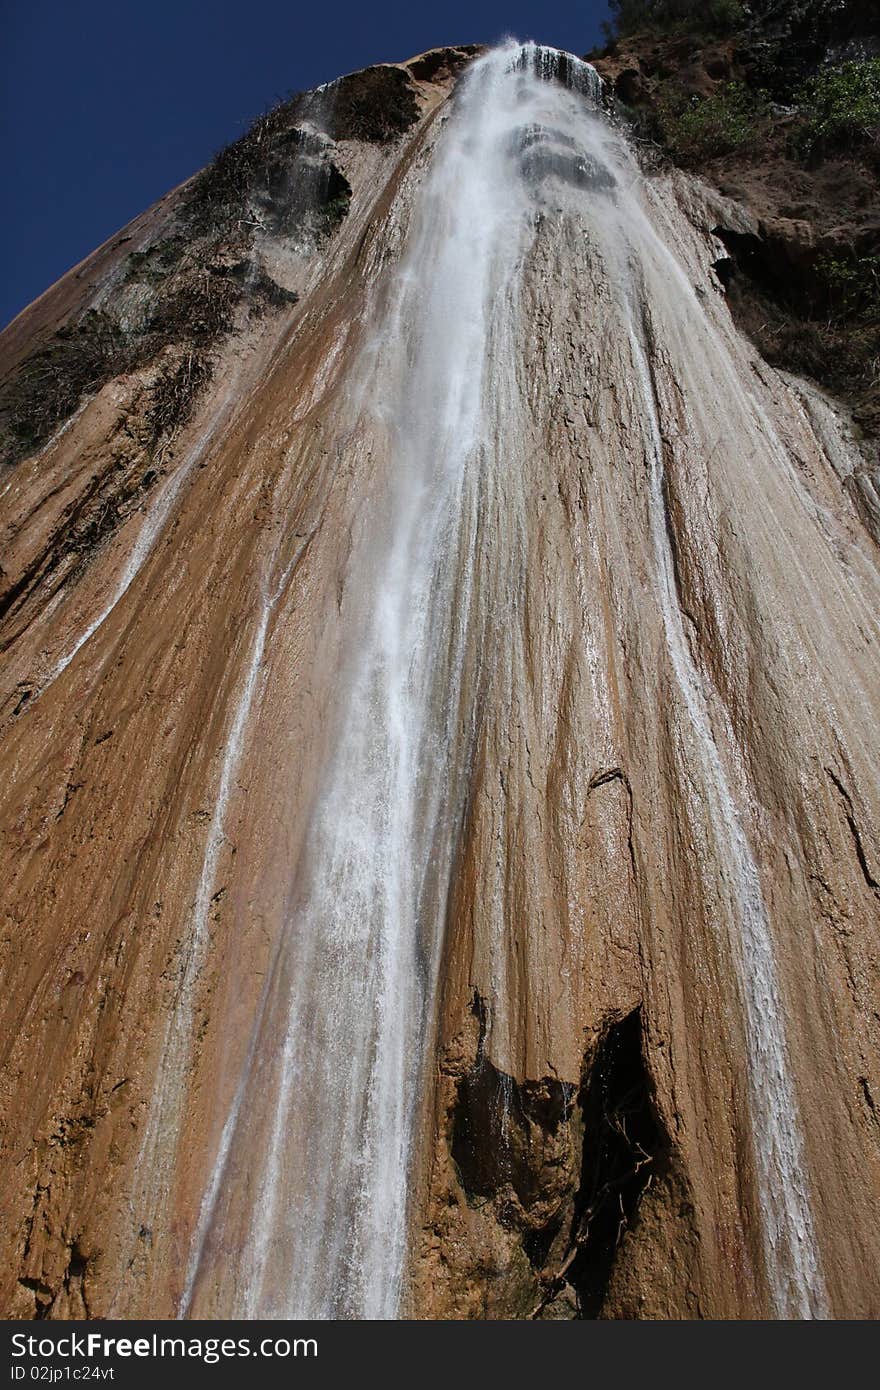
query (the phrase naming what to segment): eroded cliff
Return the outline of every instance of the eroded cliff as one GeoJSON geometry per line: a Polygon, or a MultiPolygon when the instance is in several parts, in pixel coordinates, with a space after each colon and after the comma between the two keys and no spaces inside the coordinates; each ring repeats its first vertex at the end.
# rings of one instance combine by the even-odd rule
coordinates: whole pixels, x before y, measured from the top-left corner
{"type": "Polygon", "coordinates": [[[847,411],[812,384],[771,367],[733,324],[718,264],[729,254],[715,229],[744,226],[742,206],[686,172],[644,173],[566,55],[499,63],[459,102],[475,49],[451,49],[352,76],[279,109],[207,171],[143,216],[17,319],[3,337],[8,464],[3,480],[4,1310],[37,1317],[318,1313],[471,1317],[877,1316],[880,1150],[877,547],[859,489],[867,458],[847,411]],[[358,881],[351,921],[325,933],[358,856],[366,861],[358,881]],[[356,818],[370,799],[345,771],[364,767],[381,791],[373,820],[356,818]],[[390,953],[387,925],[412,919],[405,956],[390,953]],[[361,1012],[365,1033],[343,1054],[339,1038],[361,1012]],[[368,1260],[400,1240],[394,1272],[368,1260]],[[484,122],[457,144],[464,109],[484,122]],[[422,869],[391,861],[402,839],[422,869]],[[375,1058],[402,1090],[382,1094],[375,1058]],[[522,69],[531,84],[522,100],[507,78],[522,69]],[[419,738],[405,738],[420,699],[419,738]]]}

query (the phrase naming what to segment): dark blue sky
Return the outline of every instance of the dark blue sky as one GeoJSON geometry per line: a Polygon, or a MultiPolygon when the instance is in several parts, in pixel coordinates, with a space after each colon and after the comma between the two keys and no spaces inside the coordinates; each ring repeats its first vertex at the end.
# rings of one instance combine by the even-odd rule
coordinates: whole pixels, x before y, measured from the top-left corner
{"type": "Polygon", "coordinates": [[[0,0],[4,215],[0,224],[0,326],[133,216],[210,159],[214,152],[243,131],[252,118],[280,97],[381,60],[399,61],[429,47],[456,43],[489,42],[511,33],[582,53],[599,41],[607,0],[441,0],[435,5],[399,0],[377,5],[351,4],[346,0],[236,0],[145,0],[0,0]]]}

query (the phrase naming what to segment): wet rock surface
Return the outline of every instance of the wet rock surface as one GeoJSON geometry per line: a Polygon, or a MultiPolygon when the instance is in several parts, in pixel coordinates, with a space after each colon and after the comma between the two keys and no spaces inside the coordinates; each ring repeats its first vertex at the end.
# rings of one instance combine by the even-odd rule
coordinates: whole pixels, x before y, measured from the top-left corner
{"type": "MultiPolygon", "coordinates": [[[[497,294],[493,332],[510,327],[482,480],[454,608],[483,616],[461,639],[461,802],[449,818],[450,868],[436,1009],[424,1029],[427,1062],[418,1087],[402,1312],[420,1317],[768,1317],[782,1305],[768,1273],[734,875],[737,828],[747,841],[769,924],[805,1178],[829,1310],[836,1316],[876,1318],[880,1177],[878,688],[876,678],[878,573],[864,458],[847,412],[806,379],[767,364],[730,318],[735,281],[781,273],[759,260],[771,240],[791,274],[810,264],[809,216],[765,207],[760,218],[695,176],[666,166],[641,180],[633,173],[600,197],[562,182],[530,228],[515,294],[497,294]],[[617,221],[621,197],[636,199],[645,231],[623,248],[617,221]],[[713,809],[719,783],[728,788],[740,827],[713,809]]],[[[366,589],[353,558],[387,513],[388,421],[357,415],[363,377],[453,87],[472,50],[430,53],[354,87],[352,110],[387,81],[374,124],[331,137],[297,108],[269,127],[270,142],[293,124],[346,203],[331,229],[283,239],[268,225],[216,260],[218,282],[281,287],[260,314],[237,307],[205,381],[157,461],[143,438],[156,398],[152,364],[113,375],[0,480],[4,533],[2,737],[2,1306],[10,1317],[171,1317],[180,1309],[206,1197],[264,1003],[329,752],[345,723],[346,660],[366,589]],[[175,1068],[165,1059],[183,998],[187,1007],[175,1068]]],[[[177,195],[133,224],[22,315],[1,340],[9,371],[94,307],[127,313],[170,273],[160,247],[179,223],[177,195]],[[131,292],[131,253],[147,288],[131,292]]],[[[209,1317],[240,1307],[236,1273],[251,1209],[246,1146],[188,1306],[209,1317]]],[[[222,187],[249,190],[247,208],[289,183],[243,150],[222,171],[222,187]]],[[[255,1075],[251,1151],[263,1153],[275,1116],[260,1104],[285,1043],[277,1036],[255,1075]]],[[[306,1158],[290,1140],[285,1180],[292,1210],[306,1158]]],[[[326,1117],[325,1097],[302,1095],[304,1121],[326,1117]]]]}

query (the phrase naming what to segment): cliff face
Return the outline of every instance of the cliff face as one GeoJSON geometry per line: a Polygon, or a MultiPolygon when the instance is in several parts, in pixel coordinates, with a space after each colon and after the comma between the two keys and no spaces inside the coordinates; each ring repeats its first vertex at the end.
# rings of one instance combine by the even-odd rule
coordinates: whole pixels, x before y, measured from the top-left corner
{"type": "Polygon", "coordinates": [[[877,1316],[880,1213],[880,808],[878,804],[877,537],[864,483],[870,461],[849,414],[816,385],[770,366],[734,325],[719,270],[730,233],[758,235],[741,205],[692,173],[666,167],[643,177],[623,137],[598,114],[588,72],[562,54],[492,55],[473,79],[475,50],[458,48],[367,71],[289,104],[43,296],[3,334],[2,809],[3,839],[3,1306],[7,1316],[344,1315],[620,1317],[877,1316]]]}

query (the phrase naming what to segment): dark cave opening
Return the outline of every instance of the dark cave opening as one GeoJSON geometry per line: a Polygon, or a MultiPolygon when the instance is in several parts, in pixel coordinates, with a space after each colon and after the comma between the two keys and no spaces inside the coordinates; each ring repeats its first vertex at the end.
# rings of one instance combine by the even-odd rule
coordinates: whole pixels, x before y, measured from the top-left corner
{"type": "Polygon", "coordinates": [[[642,1016],[640,1007],[607,1028],[584,1079],[579,1097],[584,1126],[583,1155],[580,1186],[576,1195],[572,1233],[573,1256],[565,1277],[575,1290],[580,1317],[587,1319],[601,1317],[621,1237],[635,1219],[639,1203],[666,1148],[665,1135],[653,1104],[650,1081],[644,1061],[642,1016]]]}
{"type": "Polygon", "coordinates": [[[654,1105],[652,1085],[643,1054],[643,1018],[641,1008],[608,1022],[598,1042],[586,1057],[579,1090],[554,1078],[520,1082],[496,1069],[485,1054],[486,1016],[484,1002],[476,995],[472,1007],[481,1029],[474,1066],[460,1077],[450,1136],[451,1150],[461,1184],[472,1206],[491,1206],[495,1221],[518,1234],[541,1293],[531,1317],[539,1317],[568,1287],[571,1314],[587,1320],[604,1317],[621,1238],[636,1223],[642,1195],[669,1155],[668,1137],[654,1105]]]}

